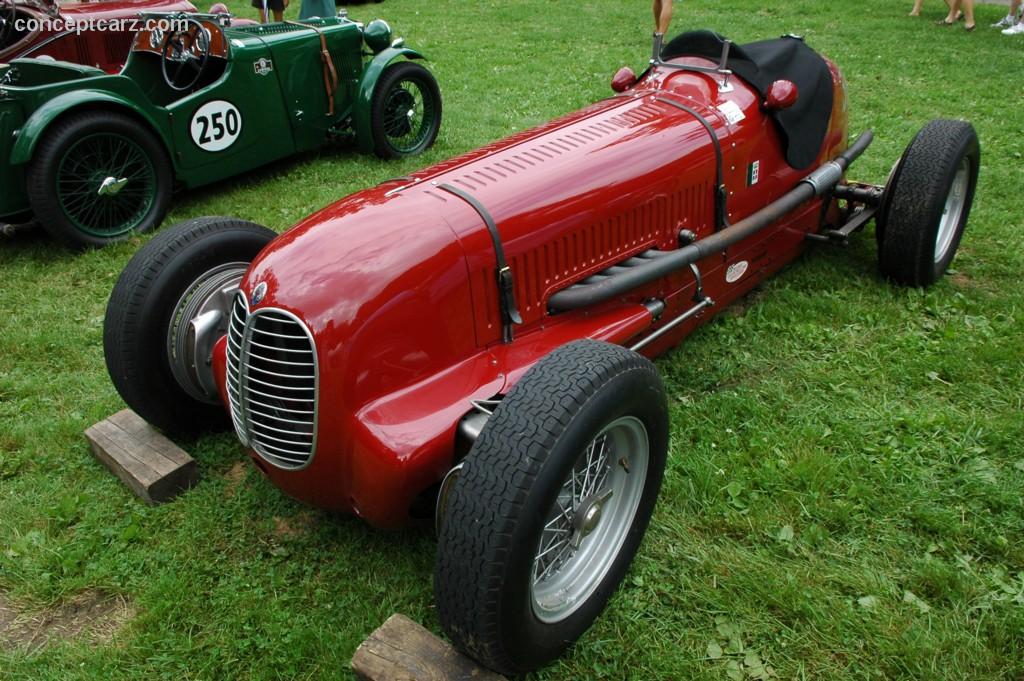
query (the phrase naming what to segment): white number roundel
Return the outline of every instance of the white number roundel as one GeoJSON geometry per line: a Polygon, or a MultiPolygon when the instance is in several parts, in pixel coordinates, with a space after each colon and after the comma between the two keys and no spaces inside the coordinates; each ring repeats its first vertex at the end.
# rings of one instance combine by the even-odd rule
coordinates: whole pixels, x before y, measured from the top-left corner
{"type": "Polygon", "coordinates": [[[216,100],[205,104],[196,111],[191,120],[190,131],[193,142],[203,150],[213,152],[224,150],[229,147],[237,140],[242,128],[242,118],[240,113],[234,105],[226,101],[216,100]]]}

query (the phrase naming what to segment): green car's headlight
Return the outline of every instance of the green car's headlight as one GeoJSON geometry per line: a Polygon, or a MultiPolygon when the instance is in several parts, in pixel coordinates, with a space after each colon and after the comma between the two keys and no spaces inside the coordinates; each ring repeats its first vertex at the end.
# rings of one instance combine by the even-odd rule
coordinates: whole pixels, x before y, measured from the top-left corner
{"type": "Polygon", "coordinates": [[[388,47],[390,43],[391,33],[391,27],[383,20],[377,19],[368,23],[363,32],[363,37],[366,44],[374,53],[378,53],[388,47]]]}

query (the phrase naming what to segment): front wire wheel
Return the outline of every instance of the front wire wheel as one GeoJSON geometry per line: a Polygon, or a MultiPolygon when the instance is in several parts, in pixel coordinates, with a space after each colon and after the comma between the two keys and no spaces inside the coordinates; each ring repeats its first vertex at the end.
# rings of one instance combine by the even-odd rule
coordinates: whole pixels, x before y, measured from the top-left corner
{"type": "Polygon", "coordinates": [[[546,356],[525,374],[490,416],[439,505],[439,533],[434,592],[440,621],[456,646],[485,665],[506,675],[530,671],[557,657],[590,627],[622,580],[640,544],[654,508],[664,468],[668,442],[668,418],[664,390],[654,366],[642,356],[621,347],[589,340],[570,343],[546,356]]]}
{"type": "Polygon", "coordinates": [[[237,261],[218,265],[199,275],[181,297],[171,314],[167,335],[166,352],[171,370],[180,387],[197,401],[212,404],[220,404],[218,390],[209,361],[216,341],[227,334],[234,299],[249,263],[237,261]]]}
{"type": "Polygon", "coordinates": [[[384,72],[374,92],[371,113],[371,124],[375,153],[386,160],[418,154],[433,144],[439,131],[442,112],[440,91],[432,74],[420,65],[408,61],[390,65],[384,72]]]}
{"type": "Polygon", "coordinates": [[[568,475],[548,515],[533,563],[531,590],[534,614],[543,622],[552,623],[564,620],[591,596],[606,575],[627,537],[641,499],[649,462],[650,448],[646,428],[641,420],[626,415],[608,425],[584,450],[568,475]]]}
{"type": "Polygon", "coordinates": [[[250,262],[277,235],[269,229],[243,220],[223,217],[202,217],[167,228],[142,247],[129,262],[115,284],[106,311],[103,335],[104,355],[112,383],[127,405],[151,424],[170,434],[189,435],[230,427],[230,419],[220,400],[211,360],[214,346],[226,333],[235,292],[250,262]]]}

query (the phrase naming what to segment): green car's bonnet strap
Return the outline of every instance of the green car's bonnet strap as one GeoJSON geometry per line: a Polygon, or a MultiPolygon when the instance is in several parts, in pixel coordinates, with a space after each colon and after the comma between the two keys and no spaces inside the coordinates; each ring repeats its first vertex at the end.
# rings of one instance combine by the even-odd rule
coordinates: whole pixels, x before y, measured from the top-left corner
{"type": "Polygon", "coordinates": [[[503,342],[508,343],[513,340],[512,324],[523,324],[522,319],[516,305],[512,272],[506,261],[503,245],[495,221],[483,205],[474,197],[468,193],[449,184],[440,184],[439,188],[460,198],[474,209],[482,219],[491,235],[495,252],[497,268],[497,280],[500,304],[503,322],[503,342]]]}
{"type": "Polygon", "coordinates": [[[335,94],[338,88],[339,78],[329,50],[326,39],[322,31],[315,26],[293,21],[286,21],[285,23],[313,30],[319,37],[321,49],[321,60],[323,64],[323,73],[325,90],[328,100],[328,116],[334,116],[335,108],[335,94]]]}

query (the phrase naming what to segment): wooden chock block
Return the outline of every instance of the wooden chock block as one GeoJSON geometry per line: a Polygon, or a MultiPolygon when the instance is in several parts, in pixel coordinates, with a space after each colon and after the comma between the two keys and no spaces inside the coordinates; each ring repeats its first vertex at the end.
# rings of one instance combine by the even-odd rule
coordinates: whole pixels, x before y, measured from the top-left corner
{"type": "Polygon", "coordinates": [[[152,505],[169,501],[198,482],[199,474],[194,459],[147,423],[132,410],[125,409],[87,429],[85,435],[96,457],[141,498],[152,505]]]}
{"type": "Polygon", "coordinates": [[[505,677],[481,667],[420,625],[401,614],[394,614],[358,647],[352,659],[352,666],[358,678],[368,681],[505,681],[505,677]]]}

